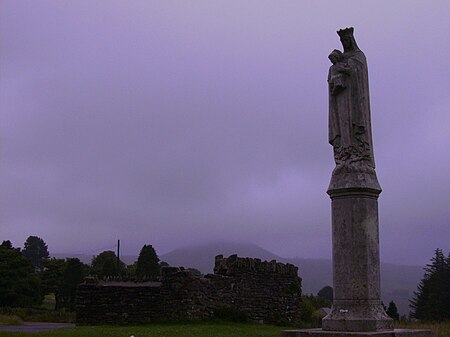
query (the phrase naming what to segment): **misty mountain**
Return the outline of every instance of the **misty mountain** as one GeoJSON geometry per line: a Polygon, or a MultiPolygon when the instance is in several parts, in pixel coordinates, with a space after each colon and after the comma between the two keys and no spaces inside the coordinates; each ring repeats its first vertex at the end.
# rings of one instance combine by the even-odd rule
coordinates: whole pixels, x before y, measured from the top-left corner
{"type": "MultiPolygon", "coordinates": [[[[321,288],[328,285],[332,286],[332,260],[325,259],[284,258],[270,252],[256,245],[250,244],[241,244],[222,242],[190,247],[186,247],[174,250],[166,254],[161,255],[160,259],[167,262],[172,266],[179,266],[195,268],[199,270],[203,273],[212,273],[214,266],[214,256],[221,254],[226,257],[233,254],[236,254],[241,257],[247,257],[258,258],[269,261],[274,259],[280,262],[295,264],[299,269],[299,275],[302,279],[302,290],[304,294],[312,294],[316,295],[321,288]]],[[[413,292],[417,290],[417,286],[423,276],[423,266],[414,266],[398,265],[387,263],[381,263],[381,277],[382,299],[386,306],[393,300],[397,305],[398,309],[401,314],[409,314],[409,299],[413,297],[413,292]]]]}
{"type": "Polygon", "coordinates": [[[223,255],[227,257],[234,254],[244,257],[258,258],[262,260],[274,260],[281,261],[282,258],[256,245],[225,242],[215,242],[213,243],[176,249],[166,254],[161,255],[160,259],[168,263],[172,266],[180,266],[196,268],[203,273],[213,273],[214,263],[214,257],[217,255],[223,255]]]}
{"type": "Polygon", "coordinates": [[[242,244],[222,242],[208,244],[189,247],[185,247],[174,250],[166,254],[161,255],[160,259],[168,263],[172,266],[179,266],[195,268],[199,270],[203,273],[213,273],[214,263],[214,257],[221,254],[226,257],[236,253],[240,257],[245,257],[258,258],[262,260],[276,260],[280,262],[295,264],[299,269],[299,275],[303,280],[303,293],[308,294],[316,294],[323,287],[327,285],[332,285],[332,267],[331,260],[321,259],[284,258],[253,244],[242,244]]]}

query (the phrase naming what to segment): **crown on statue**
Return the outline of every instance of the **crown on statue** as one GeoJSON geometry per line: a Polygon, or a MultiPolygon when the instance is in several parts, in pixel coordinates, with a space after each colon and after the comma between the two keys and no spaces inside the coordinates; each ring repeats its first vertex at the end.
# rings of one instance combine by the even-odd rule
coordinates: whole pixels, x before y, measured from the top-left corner
{"type": "Polygon", "coordinates": [[[354,28],[352,27],[348,27],[350,28],[341,29],[338,31],[337,32],[337,33],[341,38],[345,36],[353,36],[354,28]]]}

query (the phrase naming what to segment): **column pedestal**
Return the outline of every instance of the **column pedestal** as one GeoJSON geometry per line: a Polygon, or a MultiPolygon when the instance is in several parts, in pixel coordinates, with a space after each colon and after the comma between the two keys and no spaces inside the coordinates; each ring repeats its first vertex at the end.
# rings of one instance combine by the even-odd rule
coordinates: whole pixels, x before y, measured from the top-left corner
{"type": "Polygon", "coordinates": [[[332,201],[332,230],[333,252],[333,279],[334,299],[331,313],[322,320],[322,329],[329,331],[370,331],[393,330],[393,321],[385,312],[380,299],[380,271],[378,217],[378,197],[381,191],[375,172],[367,173],[352,172],[333,175],[327,192],[330,196],[332,201]]]}
{"type": "Polygon", "coordinates": [[[378,214],[378,197],[381,191],[375,172],[368,173],[354,172],[333,174],[327,193],[331,196],[332,204],[333,283],[334,293],[334,299],[331,313],[322,319],[322,329],[292,330],[282,331],[282,337],[421,337],[434,337],[433,331],[427,330],[416,330],[394,329],[392,320],[385,312],[380,299],[380,270],[379,247],[378,214]]]}

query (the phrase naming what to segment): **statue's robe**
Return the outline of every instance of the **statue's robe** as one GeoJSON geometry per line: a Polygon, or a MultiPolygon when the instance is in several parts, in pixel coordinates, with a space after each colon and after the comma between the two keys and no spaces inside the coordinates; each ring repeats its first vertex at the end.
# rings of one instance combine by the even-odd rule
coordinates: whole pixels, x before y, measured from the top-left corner
{"type": "MultiPolygon", "coordinates": [[[[370,110],[368,76],[367,63],[364,53],[361,50],[357,49],[343,54],[347,74],[345,82],[345,89],[337,93],[331,93],[332,84],[329,85],[329,141],[335,150],[335,158],[337,164],[351,164],[355,162],[359,162],[358,166],[365,166],[374,169],[375,165],[373,151],[370,118],[370,110]]],[[[328,81],[332,82],[332,66],[329,73],[328,81]]]]}

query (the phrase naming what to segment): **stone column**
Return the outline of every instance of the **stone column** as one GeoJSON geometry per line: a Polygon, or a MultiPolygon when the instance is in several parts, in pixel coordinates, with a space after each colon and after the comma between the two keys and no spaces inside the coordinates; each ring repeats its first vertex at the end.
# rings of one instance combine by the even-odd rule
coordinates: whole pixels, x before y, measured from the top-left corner
{"type": "Polygon", "coordinates": [[[345,173],[333,175],[327,192],[332,200],[332,229],[333,251],[333,278],[334,298],[332,312],[322,320],[322,330],[335,331],[370,331],[389,330],[393,329],[393,320],[386,315],[380,300],[380,269],[378,219],[378,199],[381,189],[374,173],[345,173]]]}
{"type": "MultiPolygon", "coordinates": [[[[434,337],[434,333],[429,330],[393,329],[393,320],[387,316],[380,300],[380,273],[378,219],[378,197],[381,192],[375,173],[350,172],[338,174],[333,174],[328,191],[332,201],[333,268],[334,299],[331,313],[322,320],[322,329],[286,330],[281,332],[281,337],[434,337]]],[[[307,278],[307,274],[302,277],[307,278]]]]}
{"type": "Polygon", "coordinates": [[[355,30],[351,27],[337,31],[343,47],[343,52],[336,49],[331,52],[329,56],[331,63],[328,76],[329,102],[329,129],[328,142],[332,145],[336,166],[333,171],[331,181],[327,192],[332,199],[332,224],[333,276],[334,298],[331,313],[322,320],[322,329],[295,330],[283,331],[282,337],[361,337],[365,336],[378,337],[434,337],[430,330],[413,330],[393,329],[393,321],[385,312],[380,299],[380,268],[378,218],[378,199],[381,189],[376,176],[373,150],[367,62],[364,53],[359,49],[353,34],[355,30]]]}

